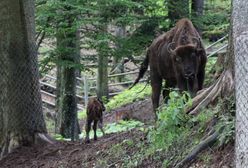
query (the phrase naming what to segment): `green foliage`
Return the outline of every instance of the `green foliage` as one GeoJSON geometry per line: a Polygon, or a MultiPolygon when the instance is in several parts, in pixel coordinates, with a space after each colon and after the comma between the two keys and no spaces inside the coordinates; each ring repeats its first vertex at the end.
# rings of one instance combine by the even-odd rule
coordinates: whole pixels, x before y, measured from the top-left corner
{"type": "MultiPolygon", "coordinates": [[[[119,132],[128,131],[138,127],[142,127],[144,124],[141,122],[133,120],[125,121],[121,120],[117,123],[109,123],[104,126],[104,130],[106,134],[116,133],[119,132]]],[[[81,135],[80,133],[80,138],[84,138],[86,134],[84,129],[83,128],[81,135]]],[[[103,136],[102,132],[98,129],[97,130],[97,135],[98,137],[102,137],[103,136]]],[[[94,135],[93,129],[90,133],[90,138],[92,139],[94,135]]]]}
{"type": "Polygon", "coordinates": [[[232,141],[233,141],[235,136],[234,137],[235,133],[235,118],[233,116],[229,116],[223,115],[220,117],[220,122],[217,124],[216,129],[222,132],[218,138],[219,141],[221,145],[226,144],[227,144],[232,141]]]}
{"type": "Polygon", "coordinates": [[[126,131],[130,130],[134,128],[143,126],[143,123],[142,123],[138,121],[133,120],[125,121],[121,120],[117,123],[113,123],[107,124],[105,128],[107,134],[108,133],[114,133],[119,132],[126,131]]]}
{"type": "Polygon", "coordinates": [[[236,110],[235,104],[235,100],[234,95],[229,96],[231,97],[227,97],[220,101],[219,105],[221,109],[223,112],[218,116],[219,120],[219,121],[215,128],[220,132],[221,132],[220,136],[218,138],[220,145],[226,144],[230,142],[233,142],[235,137],[235,108],[236,110]]]}
{"type": "Polygon", "coordinates": [[[231,12],[231,1],[229,0],[219,1],[221,0],[216,0],[211,3],[207,3],[206,6],[205,13],[202,17],[198,18],[195,18],[194,21],[196,21],[198,25],[201,25],[199,27],[203,29],[203,37],[206,38],[211,38],[211,36],[215,36],[219,37],[223,36],[228,33],[229,29],[230,18],[231,12]]]}
{"type": "Polygon", "coordinates": [[[184,113],[184,107],[191,104],[191,99],[188,98],[191,97],[187,94],[180,95],[180,94],[174,91],[169,93],[169,99],[168,104],[167,104],[163,106],[159,109],[157,125],[156,123],[156,129],[152,130],[149,136],[150,142],[155,146],[153,147],[158,149],[161,148],[167,149],[172,145],[175,140],[184,134],[188,134],[189,130],[186,124],[184,124],[188,121],[189,117],[184,113]]]}
{"type": "Polygon", "coordinates": [[[214,80],[212,72],[215,64],[217,60],[217,57],[212,57],[208,58],[208,59],[205,69],[205,78],[204,82],[205,86],[208,86],[214,82],[213,80],[214,80]]]}
{"type": "Polygon", "coordinates": [[[128,89],[119,94],[115,96],[108,102],[106,106],[107,110],[108,111],[109,111],[116,108],[121,107],[123,105],[134,102],[139,100],[143,100],[144,99],[150,95],[151,95],[151,87],[147,85],[145,89],[144,90],[145,84],[138,84],[135,86],[130,90],[128,90],[128,89]],[[143,92],[140,92],[141,91],[143,92]]]}

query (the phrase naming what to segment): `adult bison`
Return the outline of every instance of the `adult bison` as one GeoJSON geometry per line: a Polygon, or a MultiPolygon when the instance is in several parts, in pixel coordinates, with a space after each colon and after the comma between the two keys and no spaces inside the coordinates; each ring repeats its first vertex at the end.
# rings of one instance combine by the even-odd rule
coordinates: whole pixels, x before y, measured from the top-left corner
{"type": "Polygon", "coordinates": [[[198,90],[202,89],[205,73],[205,67],[207,59],[205,50],[202,43],[201,39],[197,31],[189,19],[184,18],[178,21],[175,26],[169,31],[161,35],[154,40],[148,49],[146,57],[142,64],[137,78],[132,86],[138,83],[139,81],[144,75],[144,74],[150,64],[150,74],[152,90],[152,100],[154,113],[159,105],[159,102],[163,79],[166,80],[165,84],[165,88],[163,92],[163,96],[166,97],[168,96],[169,92],[167,88],[173,88],[177,87],[181,91],[189,91],[192,96],[194,96],[198,90]]]}

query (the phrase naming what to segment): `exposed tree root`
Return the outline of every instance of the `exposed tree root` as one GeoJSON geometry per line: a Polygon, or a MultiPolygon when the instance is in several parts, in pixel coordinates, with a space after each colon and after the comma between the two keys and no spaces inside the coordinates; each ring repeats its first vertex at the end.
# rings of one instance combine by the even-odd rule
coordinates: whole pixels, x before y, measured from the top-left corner
{"type": "Polygon", "coordinates": [[[36,133],[33,137],[29,135],[23,136],[25,135],[20,136],[16,136],[9,134],[11,135],[7,136],[3,142],[0,147],[0,160],[9,153],[10,153],[17,148],[21,146],[28,146],[34,144],[54,144],[55,142],[51,137],[46,134],[42,133],[36,133]]]}
{"type": "Polygon", "coordinates": [[[54,144],[55,142],[49,135],[41,133],[39,133],[35,135],[35,144],[43,143],[54,144]]]}
{"type": "Polygon", "coordinates": [[[193,149],[184,159],[175,166],[175,168],[181,168],[186,166],[187,164],[187,167],[191,165],[189,164],[192,164],[192,162],[196,157],[199,153],[208,147],[212,146],[216,141],[220,133],[217,131],[214,132],[214,133],[201,142],[200,143],[200,144],[193,149]]]}
{"type": "MultiPolygon", "coordinates": [[[[217,99],[217,97],[221,97],[228,96],[231,94],[234,89],[234,81],[233,76],[231,70],[225,70],[220,76],[215,83],[206,89],[201,91],[200,92],[195,98],[193,98],[192,106],[188,107],[185,108],[185,112],[189,114],[194,115],[198,114],[201,110],[217,99]]],[[[180,162],[174,167],[179,168],[186,166],[186,165],[189,166],[199,153],[208,147],[213,145],[216,141],[218,137],[221,132],[217,131],[215,131],[198,145],[180,162]]],[[[224,129],[220,129],[220,131],[222,130],[224,129]]]]}
{"type": "Polygon", "coordinates": [[[187,113],[194,115],[199,113],[201,109],[205,107],[215,100],[218,96],[225,96],[232,92],[232,91],[234,88],[234,82],[232,74],[230,70],[225,70],[227,71],[224,71],[215,83],[208,88],[204,90],[196,96],[193,100],[192,106],[186,108],[185,111],[187,113]]]}

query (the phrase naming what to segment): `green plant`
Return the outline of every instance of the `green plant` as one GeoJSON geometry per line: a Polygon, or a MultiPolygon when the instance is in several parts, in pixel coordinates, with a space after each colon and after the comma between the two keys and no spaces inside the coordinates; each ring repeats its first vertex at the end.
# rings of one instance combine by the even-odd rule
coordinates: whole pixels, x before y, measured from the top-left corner
{"type": "Polygon", "coordinates": [[[185,124],[188,120],[189,118],[184,112],[184,107],[192,104],[189,94],[185,93],[181,95],[177,92],[173,91],[169,93],[169,99],[167,104],[160,107],[159,111],[158,112],[158,120],[156,124],[156,128],[151,131],[149,137],[151,143],[158,149],[164,148],[165,149],[170,147],[177,138],[183,134],[188,133],[188,129],[185,124]]]}
{"type": "Polygon", "coordinates": [[[235,108],[236,110],[235,106],[234,95],[231,96],[226,98],[222,101],[220,101],[221,109],[223,111],[219,116],[219,121],[215,128],[216,130],[220,132],[220,134],[218,138],[220,145],[226,144],[234,140],[235,130],[235,108]]]}
{"type": "Polygon", "coordinates": [[[135,86],[130,90],[128,90],[128,89],[119,94],[115,96],[108,102],[106,106],[107,110],[108,111],[109,111],[116,108],[121,107],[123,105],[134,102],[135,101],[142,100],[147,97],[151,95],[151,88],[150,86],[146,86],[146,88],[142,91],[142,90],[145,86],[145,84],[138,84],[135,86]],[[142,92],[140,92],[141,90],[142,92]]]}
{"type": "Polygon", "coordinates": [[[125,121],[121,120],[117,123],[111,123],[106,125],[105,130],[106,133],[114,133],[119,132],[126,131],[130,130],[134,128],[143,126],[143,123],[142,123],[138,121],[133,120],[125,121]]]}
{"type": "MultiPolygon", "coordinates": [[[[118,132],[127,131],[133,129],[137,127],[142,127],[144,124],[141,122],[133,120],[125,121],[121,120],[117,123],[109,123],[104,126],[104,130],[106,134],[116,133],[118,132]]],[[[97,135],[98,137],[102,137],[103,136],[102,132],[98,129],[97,130],[97,135]]],[[[80,139],[81,138],[85,137],[86,134],[85,131],[84,129],[80,135],[80,139]]],[[[93,131],[91,131],[90,134],[90,138],[92,139],[94,135],[93,131]]]]}

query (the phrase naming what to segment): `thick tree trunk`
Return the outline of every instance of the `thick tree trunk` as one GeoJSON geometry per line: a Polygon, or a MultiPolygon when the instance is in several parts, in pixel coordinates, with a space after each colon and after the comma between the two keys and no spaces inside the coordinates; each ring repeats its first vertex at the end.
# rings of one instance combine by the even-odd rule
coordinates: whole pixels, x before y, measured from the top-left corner
{"type": "Polygon", "coordinates": [[[76,30],[72,32],[72,26],[71,18],[67,17],[65,21],[68,22],[68,27],[64,27],[65,31],[57,31],[62,33],[57,33],[57,47],[59,54],[58,60],[57,85],[58,89],[57,90],[57,102],[56,100],[57,108],[58,115],[56,123],[59,127],[59,131],[62,136],[66,138],[78,139],[79,127],[77,116],[76,88],[76,69],[74,66],[76,62],[78,52],[77,49],[77,45],[76,30]]]}
{"type": "Polygon", "coordinates": [[[0,66],[1,64],[0,73],[0,141],[0,152],[2,156],[10,152],[15,148],[21,145],[29,145],[34,143],[38,137],[42,137],[43,139],[48,140],[43,134],[47,132],[42,111],[42,104],[39,86],[39,78],[37,58],[35,43],[34,5],[34,1],[30,0],[21,0],[17,2],[14,0],[2,0],[0,3],[1,8],[0,13],[0,66]]]}
{"type": "Polygon", "coordinates": [[[248,18],[247,20],[248,14],[248,1],[240,0],[233,0],[233,10],[232,14],[233,26],[233,40],[234,44],[235,66],[235,78],[236,86],[235,84],[236,98],[236,141],[235,145],[236,161],[236,168],[247,167],[248,163],[248,123],[248,108],[247,104],[248,96],[248,82],[247,80],[248,76],[247,71],[248,73],[248,18]]]}
{"type": "Polygon", "coordinates": [[[167,0],[168,12],[168,16],[171,21],[171,26],[175,23],[180,19],[186,17],[188,18],[189,16],[189,0],[167,0]]]}

